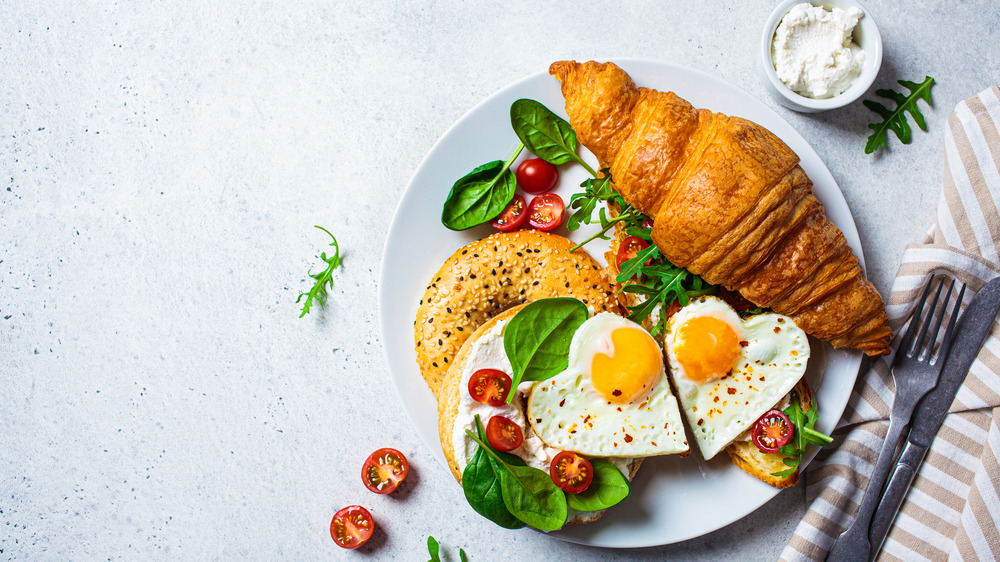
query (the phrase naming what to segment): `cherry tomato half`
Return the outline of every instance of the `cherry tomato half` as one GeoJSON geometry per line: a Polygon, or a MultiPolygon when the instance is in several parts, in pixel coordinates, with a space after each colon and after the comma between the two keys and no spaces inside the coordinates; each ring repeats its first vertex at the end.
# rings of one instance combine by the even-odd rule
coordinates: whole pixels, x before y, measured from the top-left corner
{"type": "Polygon", "coordinates": [[[362,478],[365,485],[370,491],[379,494],[388,494],[395,490],[408,474],[408,465],[406,457],[396,449],[390,448],[383,448],[375,451],[364,462],[362,470],[362,478]]]}
{"type": "Polygon", "coordinates": [[[512,378],[502,371],[494,369],[480,369],[470,377],[468,388],[471,397],[478,402],[494,407],[499,407],[505,404],[512,385],[512,378]]]}
{"type": "Polygon", "coordinates": [[[331,522],[330,529],[331,536],[337,545],[346,549],[355,549],[363,545],[370,539],[375,527],[374,521],[369,511],[360,505],[352,505],[339,510],[334,516],[331,522]]]}
{"type": "Polygon", "coordinates": [[[526,221],[528,216],[527,209],[527,204],[521,195],[515,194],[512,200],[500,215],[489,221],[489,224],[499,231],[504,232],[509,232],[521,227],[526,221]]]}
{"type": "Polygon", "coordinates": [[[516,180],[519,186],[526,192],[530,194],[538,194],[548,192],[556,185],[558,178],[558,171],[556,166],[540,158],[533,158],[522,161],[517,168],[515,174],[516,180]]]}
{"type": "Polygon", "coordinates": [[[772,409],[759,418],[752,427],[751,436],[753,442],[763,453],[778,453],[780,448],[788,444],[794,436],[794,426],[788,417],[782,412],[776,409],[772,409]]]}
{"type": "Polygon", "coordinates": [[[550,476],[554,484],[566,493],[576,494],[585,491],[591,483],[593,478],[593,468],[590,461],[574,452],[562,451],[553,458],[550,467],[550,476]]]}
{"type": "Polygon", "coordinates": [[[556,229],[562,224],[565,213],[565,206],[563,200],[559,195],[552,193],[547,193],[534,197],[528,205],[528,222],[533,228],[544,231],[550,231],[556,229]]]}
{"type": "Polygon", "coordinates": [[[736,311],[741,312],[757,308],[757,305],[748,300],[736,291],[730,291],[724,287],[720,287],[720,297],[736,311]]]}
{"type": "Polygon", "coordinates": [[[620,244],[616,257],[616,263],[620,272],[623,263],[636,257],[639,252],[649,247],[649,245],[644,239],[634,236],[628,236],[620,244]]]}
{"type": "Polygon", "coordinates": [[[520,426],[508,418],[501,416],[492,416],[487,424],[486,433],[487,439],[490,445],[495,449],[502,452],[511,452],[523,443],[523,433],[520,426]]]}

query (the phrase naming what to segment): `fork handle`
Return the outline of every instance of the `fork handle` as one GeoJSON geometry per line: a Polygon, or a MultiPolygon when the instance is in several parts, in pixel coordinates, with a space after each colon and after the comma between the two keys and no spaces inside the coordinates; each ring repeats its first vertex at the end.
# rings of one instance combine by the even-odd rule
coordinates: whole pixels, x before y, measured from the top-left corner
{"type": "Polygon", "coordinates": [[[873,514],[880,501],[882,489],[894,460],[895,452],[904,428],[908,423],[916,404],[899,404],[900,409],[894,409],[891,415],[889,428],[857,514],[853,522],[837,539],[827,558],[827,562],[864,560],[869,558],[871,547],[869,540],[869,530],[873,514]]]}

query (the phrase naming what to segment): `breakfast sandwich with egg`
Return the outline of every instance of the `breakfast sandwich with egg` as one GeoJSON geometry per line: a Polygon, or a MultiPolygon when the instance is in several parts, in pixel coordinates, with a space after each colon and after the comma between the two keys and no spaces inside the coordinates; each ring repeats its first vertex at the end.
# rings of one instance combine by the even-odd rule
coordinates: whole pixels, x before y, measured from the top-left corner
{"type": "MultiPolygon", "coordinates": [[[[475,419],[478,415],[491,445],[503,452],[505,448],[495,445],[490,425],[496,425],[519,435],[509,451],[528,465],[549,474],[558,458],[568,452],[588,459],[606,459],[630,480],[645,456],[686,453],[689,449],[678,404],[667,381],[662,351],[649,333],[637,324],[613,313],[594,313],[574,332],[563,372],[542,381],[521,382],[509,404],[501,400],[491,391],[509,392],[513,370],[503,346],[505,329],[523,305],[499,314],[477,330],[461,348],[449,370],[439,401],[439,433],[444,454],[455,477],[461,482],[463,472],[478,447],[465,431],[476,431],[475,419]]],[[[580,523],[596,520],[603,512],[570,510],[565,523],[580,523]]]]}
{"type": "Polygon", "coordinates": [[[798,479],[798,470],[790,470],[778,448],[788,443],[787,439],[768,449],[768,436],[759,433],[772,430],[769,424],[778,424],[783,431],[792,430],[792,423],[782,411],[789,406],[793,389],[802,411],[812,410],[812,395],[803,377],[810,354],[810,347],[807,335],[786,316],[772,313],[761,313],[743,318],[722,298],[711,296],[694,298],[667,320],[664,347],[668,359],[670,376],[698,448],[704,458],[710,460],[725,449],[737,466],[773,486],[782,488],[794,485],[798,479]]]}

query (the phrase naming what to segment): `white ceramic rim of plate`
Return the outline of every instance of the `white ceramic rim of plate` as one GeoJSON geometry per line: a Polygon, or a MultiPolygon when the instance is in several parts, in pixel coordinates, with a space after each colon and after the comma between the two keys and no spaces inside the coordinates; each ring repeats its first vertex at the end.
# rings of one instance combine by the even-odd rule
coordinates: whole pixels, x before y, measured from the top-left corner
{"type": "MultiPolygon", "coordinates": [[[[379,321],[386,364],[401,401],[420,438],[442,465],[446,466],[438,438],[436,405],[417,368],[413,346],[412,321],[424,284],[447,256],[460,246],[480,236],[469,237],[469,233],[454,233],[437,224],[449,237],[455,234],[455,246],[442,251],[440,260],[427,266],[426,276],[413,271],[405,280],[394,277],[395,244],[405,240],[408,209],[422,196],[421,181],[444,156],[440,155],[463,125],[502,100],[504,109],[521,95],[516,94],[537,81],[540,89],[553,87],[558,94],[558,82],[543,71],[514,82],[481,101],[450,126],[430,150],[414,173],[397,206],[385,241],[379,278],[379,321]],[[410,318],[399,326],[400,310],[410,318]]],[[[736,115],[764,124],[798,153],[803,167],[817,185],[816,194],[863,263],[862,247],[853,218],[837,183],[814,149],[779,115],[741,89],[707,73],[675,64],[643,59],[613,58],[608,60],[627,70],[639,85],[674,91],[701,107],[736,115]],[[686,78],[699,85],[671,83],[675,76],[686,78]],[[738,109],[729,108],[737,100],[738,109]],[[698,91],[686,93],[688,87],[698,91]]],[[[594,546],[623,548],[655,546],[683,541],[717,530],[751,513],[780,492],[728,464],[725,482],[738,480],[742,497],[750,499],[708,521],[696,521],[683,531],[656,524],[643,533],[630,528],[651,520],[628,520],[626,506],[633,505],[641,513],[641,498],[635,494],[595,523],[571,526],[550,534],[566,541],[594,546]]],[[[818,386],[820,374],[807,374],[821,405],[818,429],[831,432],[846,406],[861,362],[861,353],[832,349],[829,345],[813,343],[818,354],[829,372],[836,371],[839,376],[818,386]]],[[[689,465],[676,469],[677,457],[648,459],[636,479],[636,484],[663,476],[650,470],[649,464],[659,464],[663,470],[692,470],[689,465]]],[[[463,162],[464,167],[450,182],[487,160],[463,162]]],[[[715,469],[700,459],[696,459],[702,475],[715,469]]],[[[546,103],[551,110],[565,117],[560,94],[558,106],[546,103]]],[[[449,184],[441,186],[440,202],[444,200],[449,184]]],[[[804,465],[816,454],[814,448],[804,461],[804,465]]],[[[502,159],[508,155],[500,152],[491,158],[502,159]]]]}

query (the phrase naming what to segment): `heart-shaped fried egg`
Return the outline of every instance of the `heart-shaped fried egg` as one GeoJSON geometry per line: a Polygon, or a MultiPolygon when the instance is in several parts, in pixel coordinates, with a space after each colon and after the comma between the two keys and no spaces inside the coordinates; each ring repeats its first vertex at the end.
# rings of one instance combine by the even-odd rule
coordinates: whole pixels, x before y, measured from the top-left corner
{"type": "Polygon", "coordinates": [[[548,446],[592,456],[615,457],[640,457],[686,452],[688,448],[676,398],[672,394],[665,372],[662,351],[650,335],[639,325],[615,314],[601,313],[587,320],[575,333],[570,346],[567,370],[534,386],[528,400],[527,417],[535,432],[548,446]]]}
{"type": "Polygon", "coordinates": [[[668,319],[664,345],[670,368],[670,377],[700,450],[706,459],[710,459],[748,429],[761,416],[781,401],[804,375],[810,352],[808,337],[788,317],[776,314],[758,314],[743,320],[725,301],[715,297],[701,297],[694,300],[668,319]]]}

